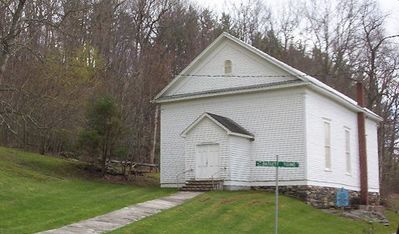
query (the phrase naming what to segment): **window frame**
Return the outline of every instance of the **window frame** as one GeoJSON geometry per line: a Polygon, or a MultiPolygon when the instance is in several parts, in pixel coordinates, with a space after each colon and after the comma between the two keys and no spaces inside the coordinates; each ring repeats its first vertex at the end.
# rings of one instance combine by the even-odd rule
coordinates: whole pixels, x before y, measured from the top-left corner
{"type": "Polygon", "coordinates": [[[324,170],[327,171],[332,171],[332,156],[331,137],[331,120],[327,119],[323,119],[323,123],[324,141],[323,145],[324,153],[324,170]],[[328,133],[327,131],[328,129],[328,133]]]}
{"type": "Polygon", "coordinates": [[[224,61],[224,74],[227,75],[231,75],[233,72],[233,64],[231,60],[228,59],[224,61]]]}
{"type": "Polygon", "coordinates": [[[351,175],[352,173],[352,165],[351,146],[351,129],[347,127],[344,127],[344,142],[345,168],[345,174],[347,175],[351,175]]]}

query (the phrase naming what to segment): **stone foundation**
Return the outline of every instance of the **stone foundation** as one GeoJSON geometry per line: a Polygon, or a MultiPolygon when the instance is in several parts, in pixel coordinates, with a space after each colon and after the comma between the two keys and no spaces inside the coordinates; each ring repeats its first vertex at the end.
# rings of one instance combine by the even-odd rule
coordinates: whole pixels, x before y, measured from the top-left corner
{"type": "MultiPolygon", "coordinates": [[[[336,194],[338,188],[313,186],[302,185],[300,186],[279,186],[279,193],[289,196],[294,197],[306,202],[306,203],[318,208],[328,208],[335,207],[336,201],[336,194]]],[[[360,203],[360,192],[356,191],[348,190],[350,198],[350,206],[354,207],[358,207],[360,203]]],[[[369,205],[379,205],[379,193],[369,192],[369,205]]],[[[260,190],[272,192],[276,190],[274,186],[261,186],[259,187],[250,187],[255,190],[260,190]]]]}

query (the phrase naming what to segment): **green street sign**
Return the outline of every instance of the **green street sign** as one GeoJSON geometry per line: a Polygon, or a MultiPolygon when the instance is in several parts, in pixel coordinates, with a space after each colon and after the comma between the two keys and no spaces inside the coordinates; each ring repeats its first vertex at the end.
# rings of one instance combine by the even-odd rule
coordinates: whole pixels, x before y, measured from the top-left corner
{"type": "Polygon", "coordinates": [[[299,167],[299,163],[297,162],[290,162],[278,161],[278,166],[276,161],[256,161],[256,166],[258,167],[299,167]]]}

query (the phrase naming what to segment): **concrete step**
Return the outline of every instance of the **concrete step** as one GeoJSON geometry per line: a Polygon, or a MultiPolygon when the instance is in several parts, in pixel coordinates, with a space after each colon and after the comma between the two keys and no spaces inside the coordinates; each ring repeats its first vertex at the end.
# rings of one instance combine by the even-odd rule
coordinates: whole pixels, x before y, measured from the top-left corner
{"type": "Polygon", "coordinates": [[[187,181],[185,184],[180,190],[185,191],[210,191],[222,188],[223,182],[222,180],[198,180],[200,181],[193,180],[189,180],[191,181],[187,181]]]}
{"type": "Polygon", "coordinates": [[[190,184],[183,185],[186,187],[213,187],[216,186],[212,184],[206,185],[191,184],[190,184]]]}
{"type": "Polygon", "coordinates": [[[203,186],[201,185],[205,186],[217,184],[221,183],[220,182],[217,182],[213,183],[187,183],[184,185],[194,185],[203,186]]]}
{"type": "Polygon", "coordinates": [[[182,191],[192,191],[201,192],[212,191],[212,189],[196,188],[185,188],[183,187],[179,190],[182,191]]]}
{"type": "Polygon", "coordinates": [[[189,180],[191,181],[186,181],[186,184],[211,184],[223,182],[220,180],[213,180],[215,181],[209,180],[189,180]]]}
{"type": "Polygon", "coordinates": [[[216,180],[218,181],[187,181],[186,184],[207,185],[211,185],[223,182],[220,180],[216,180]]]}
{"type": "Polygon", "coordinates": [[[183,186],[182,188],[186,189],[187,190],[205,190],[210,191],[216,188],[217,187],[203,187],[195,186],[197,187],[191,186],[183,186]]]}

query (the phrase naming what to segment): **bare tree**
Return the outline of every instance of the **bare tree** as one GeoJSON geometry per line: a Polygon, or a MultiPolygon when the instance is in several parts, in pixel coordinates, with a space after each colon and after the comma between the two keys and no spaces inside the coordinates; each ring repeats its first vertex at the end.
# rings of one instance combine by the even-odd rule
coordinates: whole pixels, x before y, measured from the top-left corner
{"type": "Polygon", "coordinates": [[[361,44],[363,49],[359,51],[360,64],[358,68],[365,74],[364,78],[367,85],[367,106],[383,117],[384,121],[378,134],[379,150],[380,179],[387,187],[383,186],[383,192],[386,192],[385,188],[389,187],[390,182],[394,176],[394,170],[397,166],[397,161],[395,166],[394,158],[398,156],[395,148],[399,145],[397,128],[399,124],[397,113],[398,91],[398,82],[399,76],[398,71],[399,67],[398,52],[393,44],[388,40],[399,36],[399,35],[386,35],[384,29],[384,23],[386,20],[386,15],[381,14],[378,10],[376,3],[371,1],[364,1],[361,7],[361,44]]]}
{"type": "Polygon", "coordinates": [[[2,12],[3,18],[0,26],[2,30],[1,31],[1,35],[0,42],[1,40],[0,51],[0,75],[5,72],[5,67],[10,56],[12,54],[15,47],[16,40],[25,26],[22,17],[23,10],[25,6],[26,0],[19,0],[17,1],[1,1],[0,6],[0,11],[2,12]]]}

